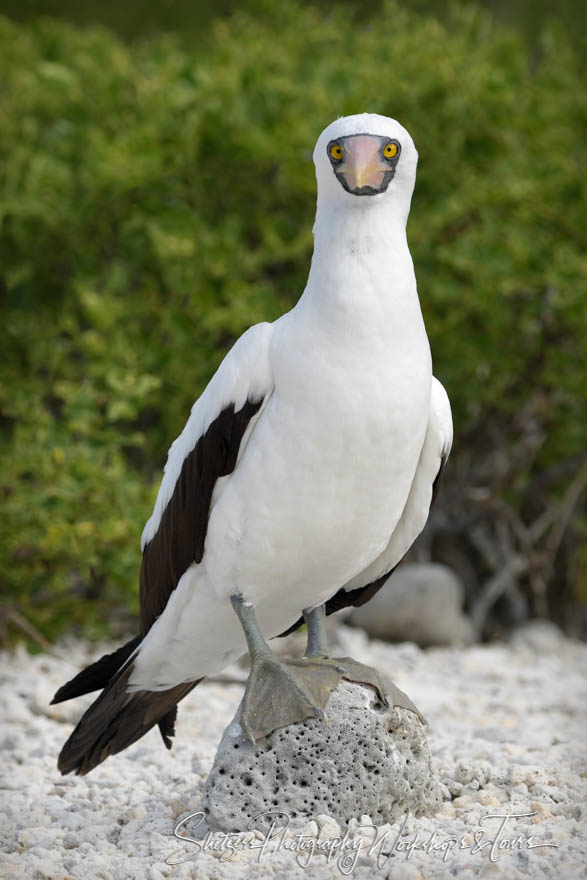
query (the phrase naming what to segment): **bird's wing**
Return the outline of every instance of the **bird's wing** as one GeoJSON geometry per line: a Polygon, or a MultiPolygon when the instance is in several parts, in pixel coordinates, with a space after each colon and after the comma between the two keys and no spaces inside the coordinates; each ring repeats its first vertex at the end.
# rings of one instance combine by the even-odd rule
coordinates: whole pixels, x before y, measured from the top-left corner
{"type": "MultiPolygon", "coordinates": [[[[451,409],[448,397],[442,384],[433,376],[429,421],[420,457],[406,504],[401,517],[384,552],[365,569],[337,591],[326,603],[326,613],[330,614],[349,606],[359,606],[368,602],[383,585],[425,526],[432,505],[437,495],[446,461],[451,450],[453,434],[451,409]]],[[[281,635],[292,633],[304,622],[302,617],[281,635]]]]}
{"type": "Polygon", "coordinates": [[[252,327],[243,334],[226,356],[206,388],[193,407],[189,418],[182,432],[170,448],[154,510],[143,531],[141,542],[143,553],[140,580],[141,629],[144,636],[164,609],[181,576],[191,564],[202,560],[211,502],[216,481],[232,473],[250,437],[251,432],[273,390],[273,383],[269,360],[269,346],[272,324],[262,323],[252,327]]]}

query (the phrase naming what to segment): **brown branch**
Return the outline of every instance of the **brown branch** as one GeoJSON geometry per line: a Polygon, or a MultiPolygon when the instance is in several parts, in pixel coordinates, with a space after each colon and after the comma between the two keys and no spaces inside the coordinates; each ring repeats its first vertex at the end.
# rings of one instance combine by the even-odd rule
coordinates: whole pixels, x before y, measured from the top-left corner
{"type": "Polygon", "coordinates": [[[527,561],[521,557],[515,556],[510,559],[503,568],[489,579],[483,586],[480,593],[471,610],[471,616],[473,624],[477,632],[481,632],[489,611],[506,591],[514,585],[518,575],[524,573],[527,569],[527,561]]]}
{"type": "Polygon", "coordinates": [[[47,640],[41,632],[37,629],[18,611],[12,607],[2,606],[1,613],[5,620],[12,622],[15,626],[26,634],[30,638],[46,653],[60,660],[73,665],[69,659],[54,648],[52,644],[47,640]]]}
{"type": "Polygon", "coordinates": [[[555,558],[574,511],[587,484],[587,461],[580,470],[575,479],[568,488],[564,498],[558,509],[558,516],[554,523],[554,526],[547,540],[545,569],[547,581],[554,569],[555,558]]]}

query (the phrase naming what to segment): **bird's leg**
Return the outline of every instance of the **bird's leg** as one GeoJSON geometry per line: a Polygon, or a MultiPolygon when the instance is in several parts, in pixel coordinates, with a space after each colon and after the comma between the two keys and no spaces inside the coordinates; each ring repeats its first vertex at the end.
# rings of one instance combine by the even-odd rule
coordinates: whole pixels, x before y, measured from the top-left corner
{"type": "MultiPolygon", "coordinates": [[[[310,609],[304,610],[303,614],[308,634],[305,658],[317,661],[324,660],[332,663],[328,649],[328,644],[326,628],[326,618],[325,603],[310,609]]],[[[387,705],[389,705],[387,697],[388,685],[376,670],[366,665],[359,663],[351,658],[336,658],[336,663],[340,664],[343,677],[347,680],[368,684],[374,687],[377,691],[381,700],[387,705]]]]}
{"type": "Polygon", "coordinates": [[[316,661],[335,662],[341,670],[343,679],[372,686],[376,691],[382,703],[388,707],[399,706],[415,712],[423,723],[424,718],[406,694],[402,691],[386,676],[374,668],[348,657],[330,659],[327,642],[325,605],[324,604],[303,612],[308,634],[305,658],[316,661]]]}
{"type": "Polygon", "coordinates": [[[326,622],[325,603],[311,609],[302,611],[307,629],[307,644],[305,654],[305,658],[320,659],[325,659],[329,657],[326,627],[326,622]]]}
{"type": "Polygon", "coordinates": [[[231,596],[231,602],[242,626],[249,650],[251,669],[243,697],[240,720],[244,734],[253,742],[278,728],[310,718],[325,720],[324,710],[331,692],[339,683],[342,672],[335,662],[309,658],[280,660],[270,649],[258,625],[253,605],[240,596],[231,596]]]}

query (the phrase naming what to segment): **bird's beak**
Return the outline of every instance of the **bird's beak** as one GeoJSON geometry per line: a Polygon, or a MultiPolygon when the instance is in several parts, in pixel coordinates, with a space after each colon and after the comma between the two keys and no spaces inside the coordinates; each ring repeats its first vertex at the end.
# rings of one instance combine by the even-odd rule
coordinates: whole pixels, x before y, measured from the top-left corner
{"type": "Polygon", "coordinates": [[[383,157],[382,148],[389,139],[373,135],[360,134],[348,136],[337,141],[343,148],[344,154],[341,162],[333,165],[333,169],[338,180],[346,190],[354,195],[375,195],[385,191],[394,174],[395,166],[391,166],[383,157]]]}
{"type": "Polygon", "coordinates": [[[347,139],[345,143],[345,159],[338,173],[343,175],[351,191],[358,190],[368,187],[378,190],[381,185],[386,168],[384,167],[379,154],[380,142],[379,138],[367,135],[358,135],[347,139]]]}

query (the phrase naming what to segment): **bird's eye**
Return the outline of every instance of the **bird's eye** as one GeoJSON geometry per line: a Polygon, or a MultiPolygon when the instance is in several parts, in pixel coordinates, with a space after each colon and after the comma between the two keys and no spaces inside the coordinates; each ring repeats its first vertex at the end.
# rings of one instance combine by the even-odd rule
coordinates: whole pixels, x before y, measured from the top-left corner
{"type": "Polygon", "coordinates": [[[329,149],[329,153],[332,159],[333,159],[337,162],[341,161],[343,157],[343,150],[339,143],[334,143],[329,149]]]}
{"type": "Polygon", "coordinates": [[[384,148],[383,154],[386,159],[390,159],[395,157],[398,152],[398,145],[392,142],[388,142],[384,148]]]}

